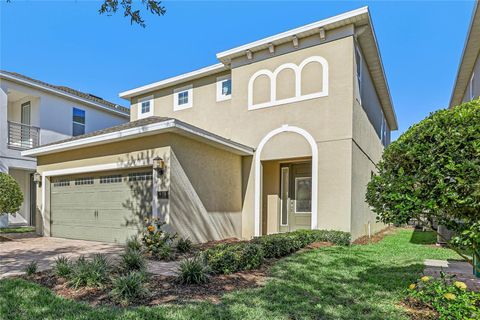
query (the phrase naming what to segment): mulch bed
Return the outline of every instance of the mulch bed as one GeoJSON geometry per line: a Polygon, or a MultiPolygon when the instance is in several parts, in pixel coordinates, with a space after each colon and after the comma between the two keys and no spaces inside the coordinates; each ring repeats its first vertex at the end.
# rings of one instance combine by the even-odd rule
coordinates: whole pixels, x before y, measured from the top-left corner
{"type": "MultiPolygon", "coordinates": [[[[208,301],[214,303],[218,303],[222,295],[226,293],[238,290],[263,286],[266,282],[268,278],[268,270],[276,260],[270,260],[263,264],[261,268],[254,270],[243,271],[227,275],[212,275],[208,283],[200,285],[182,285],[175,282],[175,277],[171,276],[150,276],[146,283],[149,293],[149,295],[140,301],[131,305],[147,305],[151,306],[169,303],[182,303],[188,301],[208,301]]],[[[104,288],[89,288],[87,287],[75,289],[69,286],[65,279],[57,277],[50,271],[41,271],[32,276],[23,275],[18,277],[34,282],[50,289],[57,295],[66,298],[86,302],[93,306],[102,305],[115,305],[109,295],[111,288],[111,284],[106,284],[104,288]]]]}
{"type": "MultiPolygon", "coordinates": [[[[279,259],[270,259],[265,261],[259,269],[243,271],[227,275],[212,275],[208,283],[200,285],[183,285],[176,283],[174,276],[150,276],[146,284],[150,294],[147,297],[136,303],[132,303],[132,306],[145,305],[151,306],[170,303],[183,303],[189,301],[208,301],[214,303],[219,303],[222,295],[230,292],[244,289],[261,287],[265,284],[269,277],[269,268],[279,259]]],[[[112,286],[108,284],[103,288],[82,288],[76,289],[69,287],[65,279],[59,278],[50,270],[39,272],[32,276],[28,276],[24,275],[19,277],[39,284],[50,289],[57,295],[70,299],[86,302],[93,306],[102,305],[115,305],[109,295],[112,286]]],[[[310,245],[300,251],[310,250],[325,247],[332,246],[332,244],[327,242],[317,242],[310,245]]],[[[227,243],[238,242],[238,240],[228,239],[222,241],[227,243]]],[[[204,245],[204,249],[215,244],[204,245]]]]}
{"type": "Polygon", "coordinates": [[[376,243],[382,240],[385,236],[393,233],[397,229],[394,227],[388,227],[384,229],[370,236],[371,237],[365,236],[361,237],[357,239],[353,242],[353,244],[358,245],[363,245],[367,244],[376,243]]]}
{"type": "Polygon", "coordinates": [[[430,320],[438,319],[439,315],[433,308],[422,303],[417,300],[407,297],[400,305],[407,313],[412,320],[430,320]]]}
{"type": "Polygon", "coordinates": [[[13,241],[13,240],[7,237],[3,236],[0,235],[0,243],[3,242],[13,241]]]}

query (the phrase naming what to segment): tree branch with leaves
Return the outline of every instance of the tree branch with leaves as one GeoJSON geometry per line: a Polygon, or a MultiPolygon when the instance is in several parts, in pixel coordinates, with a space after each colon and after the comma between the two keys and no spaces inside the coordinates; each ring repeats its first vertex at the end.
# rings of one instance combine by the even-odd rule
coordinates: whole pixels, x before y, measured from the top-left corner
{"type": "MultiPolygon", "coordinates": [[[[112,15],[116,13],[120,7],[123,11],[124,17],[130,17],[131,24],[137,24],[143,27],[146,26],[145,22],[141,15],[141,10],[133,8],[133,0],[104,0],[99,10],[99,13],[102,14],[112,15]]],[[[166,12],[165,7],[161,5],[161,1],[151,0],[141,0],[141,6],[145,8],[149,12],[154,15],[163,16],[166,12]]]]}

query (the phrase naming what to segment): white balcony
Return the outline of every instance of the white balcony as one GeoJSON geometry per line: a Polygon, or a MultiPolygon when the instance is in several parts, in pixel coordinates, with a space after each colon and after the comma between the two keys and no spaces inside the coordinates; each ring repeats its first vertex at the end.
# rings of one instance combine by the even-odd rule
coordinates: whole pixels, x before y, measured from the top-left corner
{"type": "Polygon", "coordinates": [[[40,128],[30,125],[28,125],[11,121],[8,121],[8,148],[13,149],[20,150],[24,150],[34,148],[40,145],[40,128]]]}

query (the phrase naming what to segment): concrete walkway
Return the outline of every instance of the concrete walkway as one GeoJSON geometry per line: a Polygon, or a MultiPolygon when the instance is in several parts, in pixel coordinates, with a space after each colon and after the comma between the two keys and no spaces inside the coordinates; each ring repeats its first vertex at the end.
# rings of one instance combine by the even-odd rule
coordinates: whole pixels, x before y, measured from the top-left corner
{"type": "Polygon", "coordinates": [[[466,283],[469,288],[476,291],[480,291],[480,278],[475,277],[473,274],[473,269],[471,265],[466,262],[462,261],[439,260],[435,260],[427,259],[424,263],[426,267],[424,271],[424,275],[432,276],[436,278],[439,278],[442,271],[449,275],[453,275],[455,281],[461,281],[466,283]]]}
{"type": "MultiPolygon", "coordinates": [[[[104,254],[113,261],[117,260],[119,256],[124,250],[124,246],[107,243],[59,238],[47,237],[41,237],[31,234],[23,234],[13,235],[8,235],[13,241],[0,242],[0,279],[7,277],[23,274],[26,267],[31,261],[36,261],[38,266],[38,271],[48,270],[53,267],[55,259],[59,256],[64,256],[75,259],[81,256],[90,257],[97,253],[104,254]]],[[[164,262],[148,260],[148,272],[157,275],[170,276],[175,275],[178,268],[179,261],[164,262]]]]}

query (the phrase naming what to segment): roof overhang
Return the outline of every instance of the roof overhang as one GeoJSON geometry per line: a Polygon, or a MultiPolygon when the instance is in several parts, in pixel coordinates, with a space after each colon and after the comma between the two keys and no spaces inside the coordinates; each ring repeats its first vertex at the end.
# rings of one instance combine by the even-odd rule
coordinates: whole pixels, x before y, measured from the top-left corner
{"type": "Polygon", "coordinates": [[[247,51],[251,53],[262,50],[267,49],[272,45],[277,45],[291,41],[293,37],[301,38],[320,33],[321,28],[326,31],[353,24],[357,28],[367,26],[367,31],[363,30],[362,34],[357,39],[360,44],[376,89],[390,129],[397,130],[398,128],[397,120],[392,101],[381,57],[368,7],[363,7],[358,9],[325,19],[269,37],[240,46],[217,54],[216,56],[221,62],[221,63],[154,83],[134,89],[120,93],[119,96],[126,99],[160,89],[175,85],[229,69],[230,62],[235,58],[245,55],[247,51]]]}
{"type": "Polygon", "coordinates": [[[467,87],[480,52],[480,9],[479,2],[475,1],[473,12],[468,32],[459,66],[458,71],[449,105],[450,108],[457,105],[461,104],[467,87]]]}
{"type": "Polygon", "coordinates": [[[126,99],[129,99],[133,97],[161,89],[188,81],[194,80],[199,78],[218,73],[229,69],[223,63],[219,63],[214,65],[209,66],[187,73],[177,76],[166,79],[150,84],[126,91],[120,93],[119,97],[126,99]]]}
{"type": "Polygon", "coordinates": [[[247,49],[253,53],[261,50],[268,49],[271,44],[275,46],[292,41],[293,36],[300,38],[306,37],[314,34],[318,34],[319,29],[323,28],[325,30],[333,29],[354,23],[367,16],[368,16],[368,7],[364,7],[351,11],[332,17],[309,24],[281,33],[262,39],[237,47],[221,52],[216,55],[217,59],[227,64],[233,59],[245,55],[247,49]]]}
{"type": "Polygon", "coordinates": [[[2,78],[27,86],[44,91],[72,100],[112,113],[123,117],[129,119],[130,115],[126,113],[119,110],[116,110],[96,102],[88,100],[72,94],[50,87],[22,78],[9,74],[0,71],[0,78],[2,78]]]}
{"type": "Polygon", "coordinates": [[[240,155],[253,155],[254,149],[245,145],[238,143],[175,119],[171,119],[146,125],[93,136],[71,141],[59,142],[59,143],[46,146],[41,146],[33,149],[22,151],[22,156],[36,157],[61,152],[110,143],[152,135],[169,132],[173,132],[214,146],[240,155]]]}

